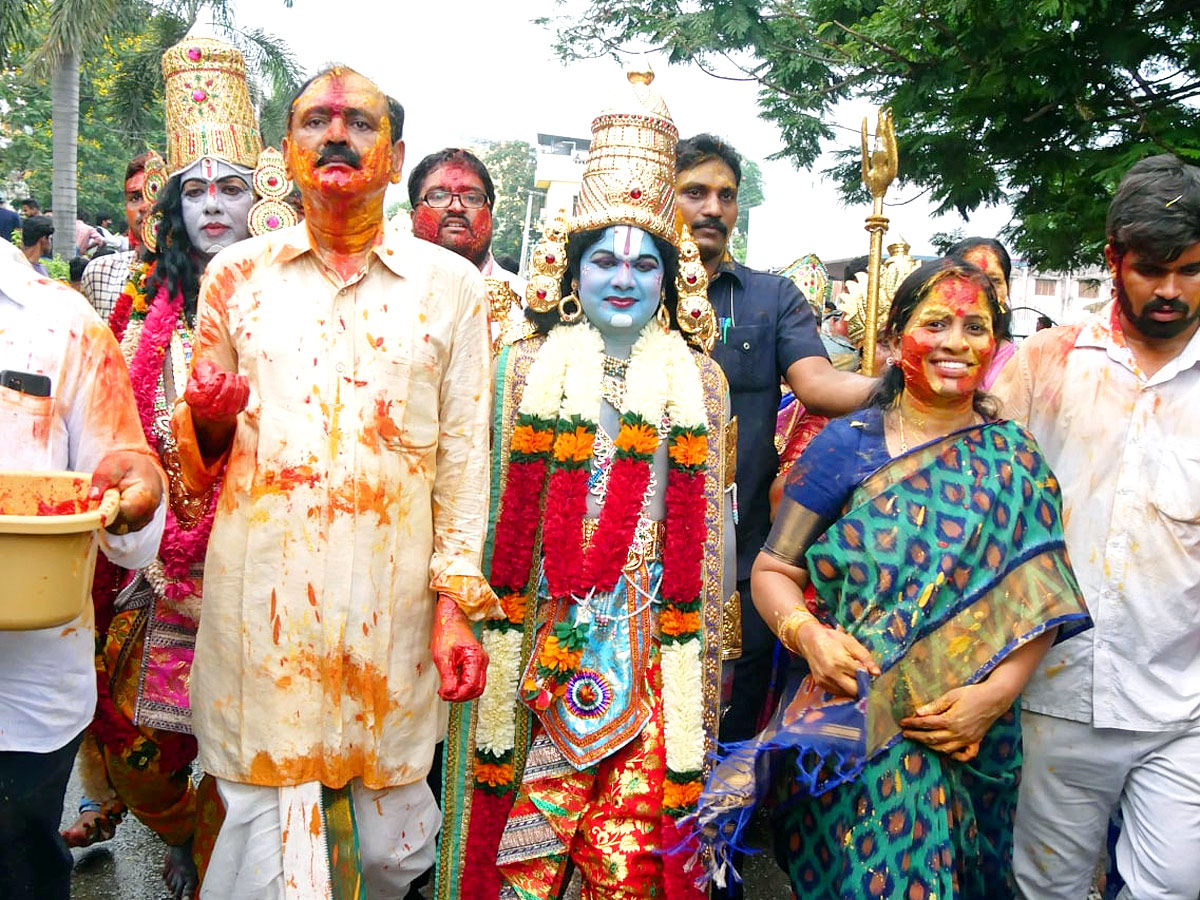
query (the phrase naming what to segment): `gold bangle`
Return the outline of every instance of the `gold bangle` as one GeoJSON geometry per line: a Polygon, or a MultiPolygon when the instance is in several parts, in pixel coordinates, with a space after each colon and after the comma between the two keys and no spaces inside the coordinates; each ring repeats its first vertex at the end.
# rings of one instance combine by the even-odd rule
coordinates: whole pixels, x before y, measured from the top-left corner
{"type": "Polygon", "coordinates": [[[796,637],[799,630],[804,625],[818,620],[806,607],[798,606],[780,620],[776,632],[780,641],[788,651],[802,656],[796,637]]]}

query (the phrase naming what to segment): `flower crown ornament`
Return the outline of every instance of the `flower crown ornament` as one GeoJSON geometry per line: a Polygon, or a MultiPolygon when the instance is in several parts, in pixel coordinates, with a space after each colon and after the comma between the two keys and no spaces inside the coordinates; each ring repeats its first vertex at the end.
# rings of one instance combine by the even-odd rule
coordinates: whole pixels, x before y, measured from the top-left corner
{"type": "MultiPolygon", "coordinates": [[[[152,209],[156,205],[167,180],[166,164],[158,152],[152,149],[147,151],[144,167],[143,196],[152,209]]],[[[153,253],[157,251],[157,228],[163,217],[160,211],[150,212],[144,217],[141,228],[142,241],[149,251],[153,253]]]]}
{"type": "Polygon", "coordinates": [[[252,180],[254,192],[261,198],[251,208],[248,215],[250,233],[255,236],[292,226],[300,222],[296,210],[284,200],[292,191],[292,182],[287,176],[285,163],[281,152],[273,147],[267,146],[259,156],[252,180]]]}
{"type": "Polygon", "coordinates": [[[537,313],[548,312],[556,308],[561,298],[561,282],[567,267],[566,245],[568,232],[568,225],[564,211],[560,209],[535,247],[531,258],[532,274],[526,287],[526,304],[537,313]]]}
{"type": "Polygon", "coordinates": [[[678,302],[676,314],[681,329],[690,341],[706,353],[710,353],[715,342],[716,332],[715,316],[707,295],[708,282],[706,270],[700,258],[699,250],[686,224],[681,224],[678,244],[680,251],[679,269],[676,279],[678,302]]]}

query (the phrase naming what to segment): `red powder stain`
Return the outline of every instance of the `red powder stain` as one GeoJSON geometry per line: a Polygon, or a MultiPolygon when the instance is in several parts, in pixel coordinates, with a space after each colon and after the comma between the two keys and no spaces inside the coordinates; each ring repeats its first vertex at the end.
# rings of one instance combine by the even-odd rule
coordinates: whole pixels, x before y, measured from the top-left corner
{"type": "Polygon", "coordinates": [[[51,503],[40,499],[38,502],[36,516],[45,516],[72,515],[86,510],[86,505],[78,500],[73,498],[51,503]]]}
{"type": "Polygon", "coordinates": [[[385,445],[398,443],[402,437],[402,432],[396,421],[389,414],[390,403],[386,397],[380,396],[375,400],[370,421],[366,423],[360,435],[360,441],[374,452],[379,452],[381,440],[385,445]]]}
{"type": "Polygon", "coordinates": [[[33,441],[39,446],[45,447],[49,441],[50,432],[52,421],[51,416],[42,416],[34,419],[31,432],[33,441]]]}
{"type": "Polygon", "coordinates": [[[307,587],[307,594],[310,605],[316,608],[317,604],[317,601],[314,588],[312,584],[308,582],[307,587]]]}
{"type": "Polygon", "coordinates": [[[277,471],[266,470],[261,479],[257,480],[252,488],[251,499],[257,499],[263,496],[275,494],[288,494],[300,486],[315,488],[321,480],[321,474],[308,465],[287,466],[277,471]]]}

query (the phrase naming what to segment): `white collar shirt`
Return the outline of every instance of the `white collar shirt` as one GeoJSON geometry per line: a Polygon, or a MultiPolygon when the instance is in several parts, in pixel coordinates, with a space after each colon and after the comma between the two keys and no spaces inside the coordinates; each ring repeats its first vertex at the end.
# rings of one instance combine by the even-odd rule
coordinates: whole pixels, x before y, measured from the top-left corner
{"type": "Polygon", "coordinates": [[[1170,731],[1200,723],[1200,415],[1200,332],[1195,335],[1178,356],[1150,377],[1140,370],[1123,337],[1113,303],[1080,325],[1044,330],[1025,340],[993,388],[1010,416],[1028,425],[1062,485],[1067,548],[1096,627],[1051,648],[1024,693],[1024,705],[1034,711],[1111,728],[1138,731],[1170,731]]]}
{"type": "Polygon", "coordinates": [[[337,786],[359,776],[371,789],[406,784],[424,777],[446,720],[429,648],[435,592],[453,593],[455,583],[472,583],[494,604],[479,567],[487,517],[489,377],[484,282],[476,268],[454,253],[389,226],[360,274],[345,281],[323,263],[304,224],[235,244],[212,259],[202,283],[194,356],[247,377],[251,392],[228,454],[215,466],[199,454],[188,405],[177,405],[174,424],[186,483],[202,490],[225,465],[204,571],[204,604],[191,680],[192,715],[202,769],[226,780],[277,786],[314,781],[337,786]]]}

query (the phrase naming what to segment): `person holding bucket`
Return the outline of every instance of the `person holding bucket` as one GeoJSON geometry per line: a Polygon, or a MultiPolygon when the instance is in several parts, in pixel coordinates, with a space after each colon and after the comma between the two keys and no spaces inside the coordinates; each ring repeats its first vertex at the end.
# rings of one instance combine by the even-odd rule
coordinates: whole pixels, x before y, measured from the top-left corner
{"type": "MultiPolygon", "coordinates": [[[[82,296],[18,263],[9,252],[0,252],[0,434],[0,479],[9,484],[22,481],[16,474],[65,470],[83,473],[79,494],[38,498],[35,515],[13,515],[0,489],[0,542],[16,542],[28,538],[10,532],[47,529],[8,527],[13,519],[31,520],[54,514],[81,513],[111,488],[120,493],[115,515],[99,533],[99,547],[113,562],[133,569],[147,564],[156,554],[163,530],[165,477],[145,441],[124,361],[110,331],[82,296]]],[[[36,627],[41,606],[52,607],[59,596],[37,597],[37,585],[75,562],[68,558],[46,565],[47,571],[21,572],[19,565],[7,564],[0,588],[0,882],[9,898],[67,899],[72,859],[57,830],[64,796],[77,747],[96,703],[93,615],[86,584],[80,584],[78,615],[51,627],[36,627]],[[25,630],[9,630],[18,619],[25,630]]],[[[74,567],[89,582],[92,565],[80,559],[74,567]]],[[[0,240],[0,251],[10,251],[12,246],[0,240]]],[[[48,484],[52,479],[24,479],[48,484]]]]}

